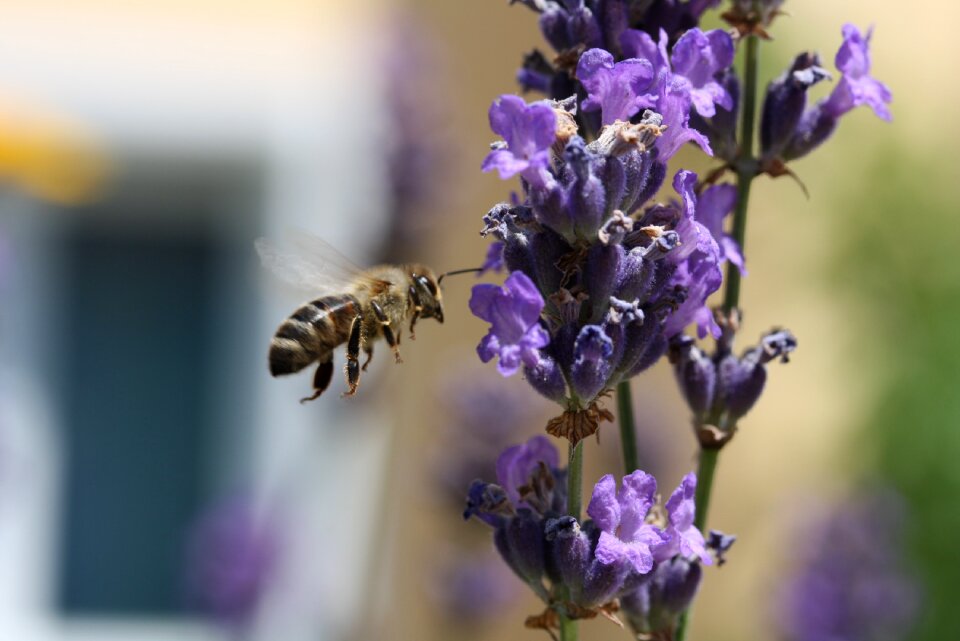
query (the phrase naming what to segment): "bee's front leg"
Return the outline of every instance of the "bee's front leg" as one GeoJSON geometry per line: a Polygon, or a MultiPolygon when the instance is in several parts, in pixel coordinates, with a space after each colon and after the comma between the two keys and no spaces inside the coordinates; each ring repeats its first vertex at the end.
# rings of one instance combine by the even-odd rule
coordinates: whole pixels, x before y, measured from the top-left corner
{"type": "Polygon", "coordinates": [[[349,390],[340,396],[351,396],[355,394],[359,384],[359,379],[361,370],[359,360],[359,355],[362,339],[362,328],[363,320],[362,316],[358,314],[352,321],[350,335],[347,344],[346,363],[344,369],[346,380],[349,390]]]}
{"type": "Polygon", "coordinates": [[[415,340],[415,333],[414,328],[417,321],[423,310],[422,304],[420,300],[419,295],[415,287],[411,285],[408,291],[408,294],[414,306],[414,311],[409,326],[410,336],[411,340],[415,340]]]}
{"type": "Polygon", "coordinates": [[[361,371],[366,372],[369,365],[372,359],[373,355],[373,343],[369,343],[364,346],[364,351],[366,355],[365,361],[361,368],[361,371]]]}
{"type": "Polygon", "coordinates": [[[399,342],[392,330],[391,324],[389,319],[379,304],[375,301],[371,301],[370,305],[381,324],[381,329],[384,335],[386,341],[393,351],[395,356],[395,361],[402,364],[402,359],[399,352],[399,342]]]}

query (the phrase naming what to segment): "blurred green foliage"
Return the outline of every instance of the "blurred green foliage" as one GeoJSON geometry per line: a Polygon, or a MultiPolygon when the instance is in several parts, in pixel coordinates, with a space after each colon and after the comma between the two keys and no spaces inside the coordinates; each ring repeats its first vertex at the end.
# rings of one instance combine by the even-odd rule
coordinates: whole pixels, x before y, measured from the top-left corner
{"type": "Polygon", "coordinates": [[[831,279],[842,281],[865,306],[866,325],[859,334],[866,363],[883,364],[883,388],[865,426],[857,435],[856,448],[864,447],[875,457],[878,479],[899,489],[909,503],[908,554],[923,583],[923,616],[911,641],[960,639],[960,618],[956,611],[956,598],[960,591],[960,555],[957,550],[960,533],[960,358],[960,225],[956,219],[960,201],[956,175],[950,175],[953,162],[921,148],[891,143],[866,154],[859,150],[859,170],[870,177],[867,190],[858,181],[843,188],[835,211],[843,218],[824,222],[833,230],[844,230],[844,247],[831,279]]]}

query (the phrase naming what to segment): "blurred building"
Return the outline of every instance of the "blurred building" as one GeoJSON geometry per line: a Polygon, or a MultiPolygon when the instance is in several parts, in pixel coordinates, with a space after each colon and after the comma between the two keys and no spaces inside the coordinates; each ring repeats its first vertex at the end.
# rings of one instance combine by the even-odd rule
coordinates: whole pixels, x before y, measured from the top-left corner
{"type": "Polygon", "coordinates": [[[311,229],[359,260],[379,244],[374,218],[381,200],[375,149],[377,79],[363,55],[344,56],[341,49],[374,5],[351,9],[319,3],[64,3],[17,1],[0,8],[0,94],[59,113],[82,129],[96,155],[74,157],[77,175],[94,164],[110,168],[97,193],[49,198],[10,179],[0,190],[0,233],[8,250],[0,327],[0,430],[4,467],[0,499],[0,639],[213,639],[227,633],[190,612],[183,590],[189,526],[211,500],[250,484],[261,504],[283,517],[288,554],[247,633],[248,638],[337,639],[352,625],[365,591],[364,558],[375,509],[387,431],[364,404],[297,404],[309,389],[310,374],[278,382],[266,373],[265,349],[276,326],[307,294],[285,293],[261,273],[252,240],[296,228],[311,229]],[[355,506],[343,487],[372,498],[368,508],[355,506]],[[348,512],[350,530],[337,519],[348,512]],[[335,428],[348,420],[350,433],[335,428]]]}

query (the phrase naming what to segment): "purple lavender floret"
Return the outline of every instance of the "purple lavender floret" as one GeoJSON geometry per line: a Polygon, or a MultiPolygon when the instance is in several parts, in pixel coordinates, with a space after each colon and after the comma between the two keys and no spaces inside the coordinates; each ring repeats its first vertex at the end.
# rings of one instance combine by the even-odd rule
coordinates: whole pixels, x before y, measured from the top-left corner
{"type": "Polygon", "coordinates": [[[603,125],[611,124],[618,120],[627,121],[642,109],[653,107],[657,98],[657,93],[648,93],[653,87],[653,83],[656,73],[650,61],[632,58],[615,63],[613,55],[602,49],[592,49],[587,51],[580,57],[576,73],[577,77],[588,92],[588,97],[582,101],[581,108],[585,111],[601,110],[603,125]]]}
{"type": "Polygon", "coordinates": [[[721,263],[728,261],[734,264],[742,274],[746,275],[745,261],[740,248],[734,238],[723,230],[724,219],[733,212],[737,201],[737,194],[736,187],[730,183],[709,186],[699,197],[697,207],[697,220],[709,231],[719,247],[719,257],[721,263]]]}
{"type": "Polygon", "coordinates": [[[548,345],[550,337],[539,321],[544,302],[533,282],[523,272],[515,272],[506,279],[503,287],[487,284],[480,284],[473,287],[470,303],[471,311],[480,318],[491,323],[492,327],[476,349],[483,362],[487,362],[499,356],[498,369],[503,376],[511,376],[524,364],[534,368],[539,361],[537,349],[548,345]]]}
{"type": "Polygon", "coordinates": [[[719,73],[732,66],[734,58],[734,44],[729,34],[721,30],[715,30],[704,32],[695,28],[683,33],[672,49],[671,62],[673,75],[683,79],[687,86],[692,103],[699,115],[710,118],[715,115],[717,105],[728,111],[733,108],[733,97],[717,79],[719,73]]]}
{"type": "Polygon", "coordinates": [[[650,475],[638,470],[624,477],[622,485],[618,492],[614,478],[609,474],[600,479],[594,488],[587,512],[601,532],[595,551],[597,559],[605,565],[628,564],[636,573],[645,574],[652,569],[654,561],[653,550],[667,544],[664,537],[659,529],[645,522],[646,517],[655,500],[656,480],[650,475]]]}
{"type": "Polygon", "coordinates": [[[665,505],[668,515],[668,526],[665,531],[668,540],[656,547],[654,553],[658,561],[669,559],[678,554],[685,557],[698,559],[708,566],[714,561],[707,551],[704,536],[694,524],[695,508],[694,500],[697,480],[693,473],[689,473],[682,480],[681,484],[673,493],[665,505]]]}
{"type": "Polygon", "coordinates": [[[276,566],[280,542],[277,534],[248,498],[237,496],[216,504],[200,517],[191,532],[188,551],[187,582],[190,598],[197,607],[228,627],[243,627],[250,624],[264,595],[271,583],[276,566]]]}
{"type": "Polygon", "coordinates": [[[905,571],[902,554],[901,532],[905,514],[903,503],[890,493],[866,493],[852,496],[828,508],[798,531],[792,542],[793,573],[786,578],[776,603],[776,623],[783,641],[883,641],[908,639],[919,610],[920,591],[914,579],[905,571]]]}
{"type": "Polygon", "coordinates": [[[872,36],[872,28],[864,35],[853,25],[847,24],[842,28],[844,40],[835,58],[835,63],[842,76],[829,97],[821,101],[804,113],[782,155],[784,160],[791,160],[804,156],[821,144],[833,133],[841,117],[856,107],[863,105],[869,106],[877,116],[886,121],[892,120],[892,116],[887,106],[892,100],[892,94],[887,86],[870,76],[871,66],[869,43],[872,36]]]}
{"type": "Polygon", "coordinates": [[[491,105],[489,113],[490,128],[504,139],[504,144],[496,144],[482,163],[483,172],[497,170],[502,179],[508,179],[519,173],[534,186],[544,186],[545,171],[550,162],[550,148],[556,136],[556,118],[553,108],[545,102],[534,103],[530,105],[517,96],[504,95],[491,105]]]}

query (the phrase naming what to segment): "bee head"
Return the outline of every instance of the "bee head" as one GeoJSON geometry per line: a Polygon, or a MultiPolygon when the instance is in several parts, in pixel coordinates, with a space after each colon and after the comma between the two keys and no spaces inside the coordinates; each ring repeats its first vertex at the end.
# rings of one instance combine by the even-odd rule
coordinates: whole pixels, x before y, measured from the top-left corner
{"type": "Polygon", "coordinates": [[[422,265],[414,265],[409,268],[408,273],[412,288],[411,294],[415,303],[421,307],[420,318],[435,318],[439,323],[443,323],[444,317],[442,305],[442,298],[437,277],[431,269],[422,265]]]}

